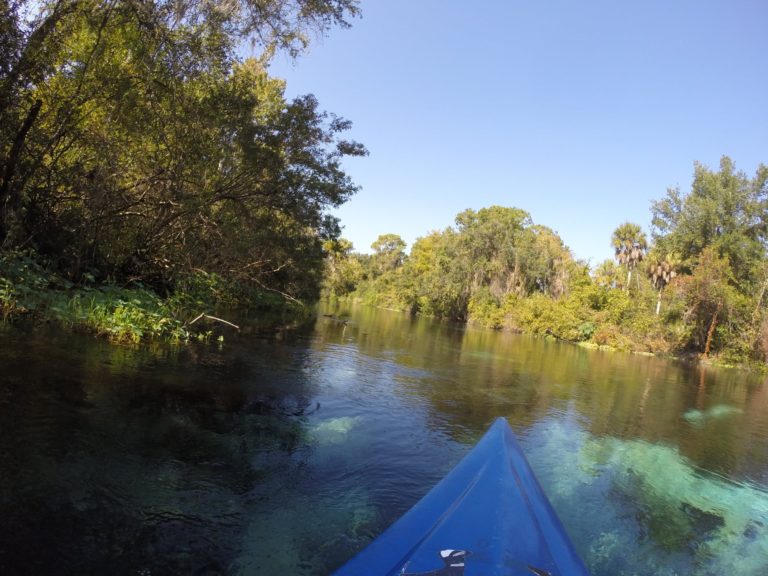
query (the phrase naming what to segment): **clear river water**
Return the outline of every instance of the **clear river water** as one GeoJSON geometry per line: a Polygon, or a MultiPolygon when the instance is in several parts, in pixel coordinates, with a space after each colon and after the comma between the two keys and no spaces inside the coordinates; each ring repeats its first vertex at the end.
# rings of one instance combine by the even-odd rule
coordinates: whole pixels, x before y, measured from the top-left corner
{"type": "Polygon", "coordinates": [[[418,500],[462,458],[497,416],[508,418],[539,480],[593,575],[768,575],[768,386],[764,378],[733,369],[715,369],[644,356],[589,350],[559,342],[473,329],[368,308],[322,309],[313,323],[273,333],[250,330],[227,335],[224,344],[129,348],[53,329],[0,326],[0,574],[188,574],[325,575],[356,553],[418,500]]]}

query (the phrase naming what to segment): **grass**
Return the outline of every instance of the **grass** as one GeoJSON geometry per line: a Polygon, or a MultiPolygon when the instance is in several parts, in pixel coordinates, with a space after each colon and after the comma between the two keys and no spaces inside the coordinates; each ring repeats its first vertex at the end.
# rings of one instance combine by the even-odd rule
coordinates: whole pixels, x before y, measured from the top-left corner
{"type": "Polygon", "coordinates": [[[84,284],[76,285],[45,267],[33,253],[13,251],[0,254],[0,313],[5,320],[23,318],[46,321],[54,321],[62,325],[106,336],[115,341],[136,343],[147,338],[160,338],[175,342],[187,341],[194,336],[182,319],[181,312],[171,300],[163,299],[155,293],[141,286],[123,287],[110,283],[96,285],[89,283],[87,277],[84,284]]]}
{"type": "Polygon", "coordinates": [[[191,321],[201,314],[221,307],[233,308],[245,302],[255,308],[274,310],[287,308],[285,301],[273,294],[253,293],[242,287],[230,285],[217,276],[200,272],[179,281],[177,291],[165,298],[138,282],[124,287],[111,282],[96,283],[92,276],[85,275],[81,283],[75,284],[51,270],[33,252],[11,251],[0,253],[0,317],[7,321],[26,319],[34,321],[55,322],[65,327],[94,333],[120,343],[137,343],[147,340],[162,340],[174,343],[209,339],[213,333],[204,323],[192,325],[191,321]]]}

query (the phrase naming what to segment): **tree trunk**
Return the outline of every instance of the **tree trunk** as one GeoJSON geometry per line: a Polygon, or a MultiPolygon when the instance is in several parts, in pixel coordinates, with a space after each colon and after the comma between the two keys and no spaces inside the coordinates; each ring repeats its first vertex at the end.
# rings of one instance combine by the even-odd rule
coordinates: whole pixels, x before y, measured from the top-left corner
{"type": "Polygon", "coordinates": [[[3,167],[2,180],[0,180],[0,244],[4,240],[8,232],[9,217],[13,212],[17,212],[20,206],[20,190],[14,191],[11,186],[11,182],[15,175],[17,165],[20,159],[27,134],[36,120],[42,106],[42,100],[37,99],[30,109],[19,131],[14,140],[3,167]]]}
{"type": "MultiPolygon", "coordinates": [[[[40,75],[48,63],[40,59],[40,54],[44,49],[44,45],[55,32],[60,21],[65,17],[79,8],[80,0],[58,0],[48,15],[31,33],[22,49],[18,60],[8,72],[0,86],[0,102],[4,106],[10,106],[14,93],[18,90],[19,86],[29,82],[31,78],[35,76],[35,68],[40,75]]],[[[33,4],[41,4],[39,1],[33,4]]]]}
{"type": "Polygon", "coordinates": [[[711,321],[709,329],[708,328],[707,338],[703,355],[702,358],[707,359],[711,344],[711,343],[716,326],[717,322],[717,318],[722,307],[722,302],[719,302],[716,309],[711,321]]]}
{"type": "Polygon", "coordinates": [[[628,292],[629,290],[630,283],[631,279],[632,271],[630,268],[628,271],[627,279],[625,287],[625,291],[628,292]]]}
{"type": "Polygon", "coordinates": [[[765,293],[768,286],[768,277],[767,275],[762,284],[753,313],[752,314],[750,325],[751,337],[751,348],[755,351],[761,334],[761,330],[759,326],[762,323],[760,311],[765,293]]]}
{"type": "Polygon", "coordinates": [[[658,293],[657,303],[655,312],[657,316],[659,315],[660,311],[661,302],[662,294],[662,289],[660,289],[658,293]]]}

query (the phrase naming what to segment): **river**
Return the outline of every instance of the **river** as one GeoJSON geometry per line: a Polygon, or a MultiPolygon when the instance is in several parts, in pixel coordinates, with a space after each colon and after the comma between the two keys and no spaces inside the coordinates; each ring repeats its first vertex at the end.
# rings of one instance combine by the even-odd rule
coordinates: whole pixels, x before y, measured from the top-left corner
{"type": "Polygon", "coordinates": [[[410,507],[462,458],[496,417],[507,417],[544,489],[593,575],[763,575],[768,573],[768,387],[763,378],[732,369],[716,369],[638,355],[594,351],[559,342],[461,327],[368,308],[324,309],[313,323],[273,333],[250,330],[225,336],[224,344],[129,348],[50,328],[0,327],[0,574],[237,574],[300,575],[326,574],[357,552],[410,507]]]}

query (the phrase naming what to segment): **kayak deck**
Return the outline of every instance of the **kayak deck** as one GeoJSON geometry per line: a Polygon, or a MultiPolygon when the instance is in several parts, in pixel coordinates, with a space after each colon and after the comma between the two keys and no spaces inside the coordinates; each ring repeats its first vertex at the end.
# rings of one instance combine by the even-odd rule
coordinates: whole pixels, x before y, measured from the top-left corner
{"type": "Polygon", "coordinates": [[[588,574],[526,460],[506,420],[499,417],[479,442],[427,495],[367,547],[336,572],[336,576],[360,575],[483,576],[501,575],[576,576],[588,574]]]}

